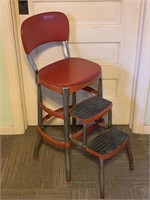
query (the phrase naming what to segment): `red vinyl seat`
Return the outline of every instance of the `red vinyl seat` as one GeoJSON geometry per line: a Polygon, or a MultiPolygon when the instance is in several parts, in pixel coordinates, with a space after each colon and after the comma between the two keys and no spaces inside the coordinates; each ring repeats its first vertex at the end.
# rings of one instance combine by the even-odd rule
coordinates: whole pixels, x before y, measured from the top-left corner
{"type": "Polygon", "coordinates": [[[38,75],[40,83],[46,87],[50,89],[53,89],[61,93],[63,87],[69,87],[71,93],[83,88],[83,83],[87,87],[87,83],[97,79],[100,77],[101,73],[101,69],[99,65],[85,59],[79,58],[67,58],[62,60],[61,60],[51,64],[39,70],[39,75],[38,75]],[[75,88],[78,86],[78,89],[75,88]],[[48,75],[51,74],[51,76],[48,75]]]}

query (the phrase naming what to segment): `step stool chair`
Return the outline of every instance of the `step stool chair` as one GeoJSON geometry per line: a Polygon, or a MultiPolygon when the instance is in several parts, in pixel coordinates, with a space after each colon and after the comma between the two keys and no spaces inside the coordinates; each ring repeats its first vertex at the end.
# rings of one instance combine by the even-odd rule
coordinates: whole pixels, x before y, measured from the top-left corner
{"type": "MultiPolygon", "coordinates": [[[[71,178],[71,165],[70,148],[72,143],[69,137],[70,129],[70,119],[69,108],[76,104],[76,92],[80,90],[84,90],[93,95],[99,96],[102,92],[101,66],[91,61],[82,58],[74,57],[70,57],[69,46],[68,42],[69,38],[69,22],[67,17],[64,13],[58,12],[47,12],[45,13],[41,13],[30,17],[24,20],[21,27],[21,34],[24,50],[35,75],[35,82],[37,86],[38,122],[37,130],[39,134],[34,150],[34,158],[38,157],[39,150],[43,141],[43,140],[49,143],[65,150],[65,161],[66,179],[68,182],[71,178]],[[64,59],[51,63],[43,67],[39,70],[34,58],[33,50],[46,43],[53,44],[50,48],[52,48],[52,46],[61,45],[64,55],[64,59]],[[53,117],[59,118],[64,120],[64,135],[60,138],[46,134],[44,127],[45,123],[53,117]],[[60,108],[53,110],[45,105],[43,101],[43,87],[51,90],[56,92],[62,96],[63,104],[62,108],[60,108]],[[98,82],[98,90],[96,90],[90,86],[92,84],[96,82],[98,82]],[[72,102],[70,106],[69,103],[70,96],[72,96],[72,102]],[[47,112],[46,116],[43,116],[43,111],[47,112]]],[[[75,132],[76,121],[73,117],[73,128],[75,132]]],[[[111,105],[108,105],[108,110],[106,106],[106,111],[111,109],[111,105]]]]}
{"type": "Polygon", "coordinates": [[[133,159],[129,143],[129,136],[128,134],[111,127],[112,121],[111,112],[111,108],[110,110],[108,109],[111,104],[108,100],[104,99],[100,96],[96,96],[85,100],[74,106],[70,109],[70,115],[74,118],[80,121],[83,125],[83,131],[79,130],[79,132],[74,134],[70,134],[70,137],[73,142],[74,143],[84,148],[84,150],[93,155],[99,158],[100,162],[100,197],[104,199],[104,160],[106,160],[115,155],[119,152],[124,148],[126,147],[128,155],[129,161],[129,169],[133,171],[133,159]],[[108,120],[109,128],[99,132],[89,141],[87,139],[87,132],[90,136],[90,131],[92,135],[92,131],[100,124],[97,123],[99,119],[104,113],[108,113],[108,120]],[[83,134],[80,133],[83,132],[83,134]]]}

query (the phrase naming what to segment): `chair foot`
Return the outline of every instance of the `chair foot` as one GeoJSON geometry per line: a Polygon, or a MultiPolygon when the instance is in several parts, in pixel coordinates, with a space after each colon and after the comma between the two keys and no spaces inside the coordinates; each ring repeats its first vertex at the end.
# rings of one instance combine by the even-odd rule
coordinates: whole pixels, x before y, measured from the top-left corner
{"type": "Polygon", "coordinates": [[[133,159],[132,152],[131,151],[129,141],[126,146],[128,156],[129,162],[129,169],[132,170],[134,169],[133,159]]]}
{"type": "Polygon", "coordinates": [[[99,158],[100,162],[100,198],[104,198],[104,161],[100,159],[99,158]]]}
{"type": "Polygon", "coordinates": [[[33,155],[33,159],[36,160],[38,159],[38,156],[39,150],[43,142],[42,138],[39,134],[38,137],[38,138],[35,145],[33,155]]]}
{"type": "Polygon", "coordinates": [[[70,148],[66,148],[65,151],[65,162],[66,176],[66,181],[69,182],[71,181],[71,149],[70,148]]]}

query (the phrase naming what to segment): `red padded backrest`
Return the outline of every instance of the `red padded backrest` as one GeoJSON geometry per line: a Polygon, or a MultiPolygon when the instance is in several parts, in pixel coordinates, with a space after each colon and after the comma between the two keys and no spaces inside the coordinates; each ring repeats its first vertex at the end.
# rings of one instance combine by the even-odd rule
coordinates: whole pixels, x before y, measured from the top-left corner
{"type": "Polygon", "coordinates": [[[21,35],[23,44],[26,54],[30,54],[31,51],[38,46],[47,42],[60,41],[64,41],[68,40],[69,34],[69,24],[67,16],[63,13],[59,12],[46,12],[48,13],[43,13],[32,16],[23,21],[21,28],[21,35]]]}

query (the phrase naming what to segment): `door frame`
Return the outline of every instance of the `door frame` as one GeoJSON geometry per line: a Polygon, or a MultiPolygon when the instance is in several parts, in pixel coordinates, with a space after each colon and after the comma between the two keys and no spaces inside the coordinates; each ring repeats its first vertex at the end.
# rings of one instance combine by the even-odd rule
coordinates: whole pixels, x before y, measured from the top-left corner
{"type": "Polygon", "coordinates": [[[141,10],[139,24],[139,32],[137,44],[137,51],[135,67],[135,77],[133,85],[132,107],[131,112],[130,128],[131,128],[133,132],[137,133],[150,134],[150,125],[145,125],[145,117],[147,105],[148,95],[150,84],[150,72],[149,68],[150,64],[150,37],[149,39],[150,31],[150,1],[148,0],[141,0],[141,10]]]}
{"type": "Polygon", "coordinates": [[[12,11],[13,9],[12,4],[10,3],[14,1],[8,0],[1,0],[1,13],[2,17],[0,23],[6,28],[2,28],[2,45],[4,60],[5,65],[6,69],[6,74],[10,99],[11,109],[11,113],[12,117],[13,125],[4,126],[0,126],[0,134],[8,135],[13,134],[23,134],[25,131],[26,127],[26,123],[24,110],[23,99],[21,84],[21,78],[19,69],[19,55],[17,51],[17,44],[15,36],[16,34],[16,30],[14,34],[14,30],[13,17],[14,15],[12,11]]]}
{"type": "MultiPolygon", "coordinates": [[[[12,17],[17,18],[18,13],[17,6],[17,1],[6,0],[2,0],[7,4],[5,7],[5,16],[9,25],[5,31],[5,33],[9,33],[3,35],[6,42],[4,50],[4,55],[6,58],[6,68],[10,95],[12,111],[13,121],[14,127],[13,125],[14,132],[12,133],[17,134],[24,133],[27,126],[26,116],[25,111],[24,94],[21,79],[22,75],[18,65],[20,58],[19,54],[16,53],[16,43],[20,42],[19,38],[14,38],[13,27],[17,28],[17,24],[12,23],[12,17]],[[11,57],[7,58],[7,49],[9,48],[11,57]],[[9,67],[11,63],[11,68],[9,67]]],[[[147,67],[150,65],[144,65],[143,67],[144,60],[141,59],[142,47],[137,54],[137,58],[138,62],[135,65],[135,75],[132,100],[132,105],[130,123],[130,128],[135,132],[144,133],[145,128],[144,127],[144,122],[146,106],[146,102],[148,91],[148,87],[150,75],[148,72],[147,67]],[[141,96],[141,90],[140,86],[142,82],[143,88],[141,96]],[[147,72],[141,75],[140,71],[145,71],[147,72]],[[139,109],[142,101],[142,111],[139,109]]],[[[149,4],[148,0],[141,0],[141,13],[142,21],[140,17],[139,30],[143,27],[144,20],[143,17],[143,13],[146,9],[145,4],[147,3],[148,8],[147,9],[148,16],[150,17],[149,10],[149,4]]],[[[138,38],[137,44],[143,41],[141,40],[142,36],[138,38]]],[[[18,34],[18,30],[15,29],[15,34],[18,34]]],[[[144,58],[148,60],[148,55],[144,58]]],[[[147,47],[150,53],[149,46],[147,47]]],[[[150,27],[149,32],[150,34],[150,27]]],[[[148,62],[149,64],[149,59],[148,62]]]]}

